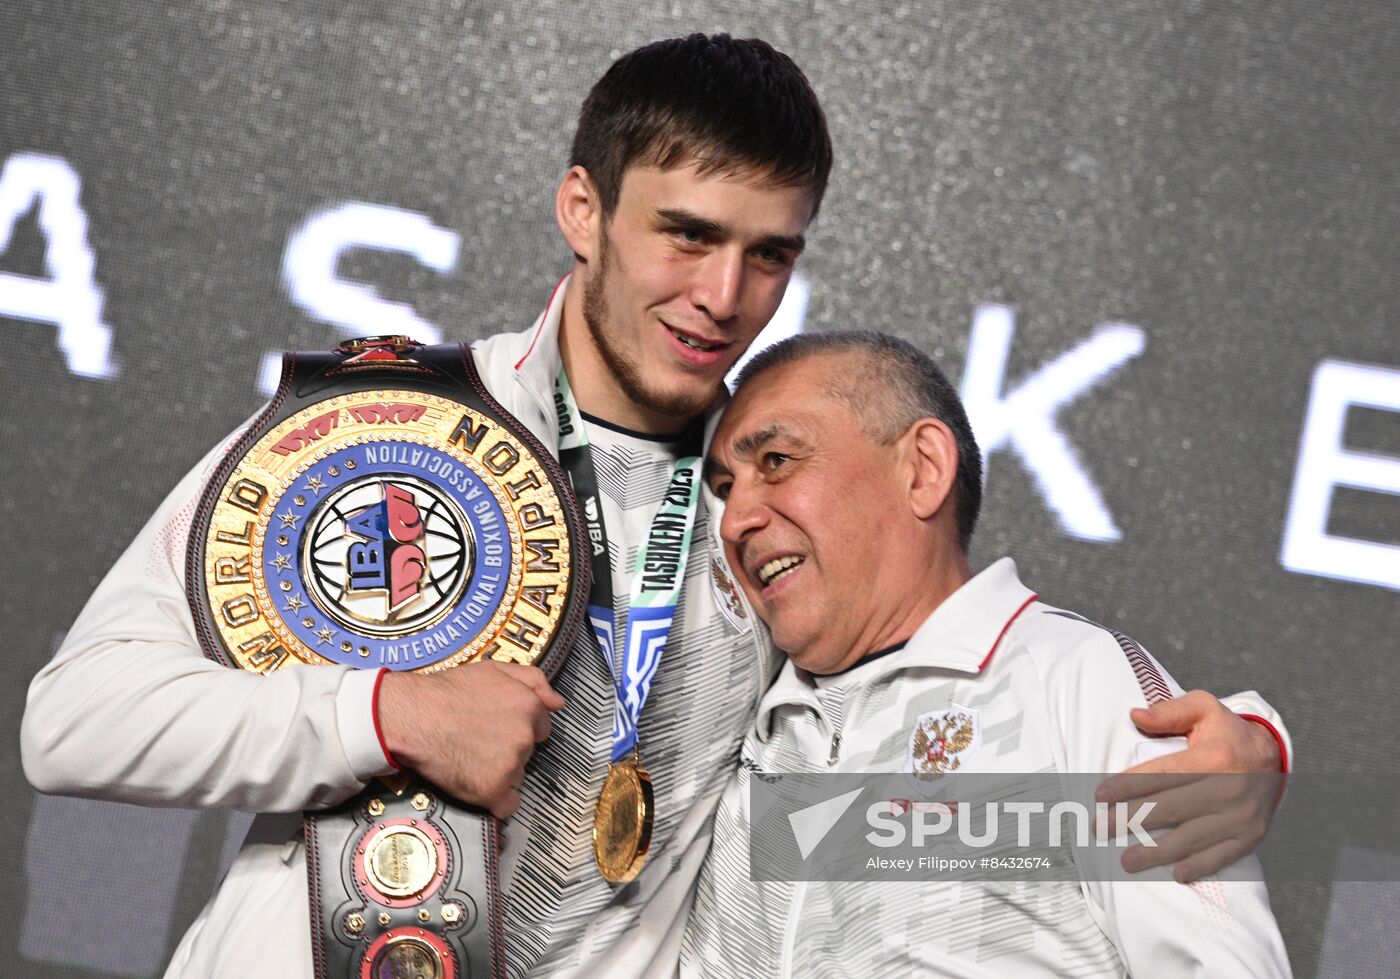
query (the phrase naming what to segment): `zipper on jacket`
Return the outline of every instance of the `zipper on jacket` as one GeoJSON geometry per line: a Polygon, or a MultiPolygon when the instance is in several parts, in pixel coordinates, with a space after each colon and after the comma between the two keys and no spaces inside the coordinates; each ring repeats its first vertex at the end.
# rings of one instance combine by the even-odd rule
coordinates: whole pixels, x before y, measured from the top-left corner
{"type": "Polygon", "coordinates": [[[839,759],[842,737],[839,730],[834,732],[831,739],[829,755],[827,761],[828,766],[835,765],[839,759]]]}
{"type": "Polygon", "coordinates": [[[803,880],[794,883],[793,892],[787,919],[779,971],[780,977],[791,977],[793,973],[793,954],[795,947],[797,931],[808,882],[803,880]]]}

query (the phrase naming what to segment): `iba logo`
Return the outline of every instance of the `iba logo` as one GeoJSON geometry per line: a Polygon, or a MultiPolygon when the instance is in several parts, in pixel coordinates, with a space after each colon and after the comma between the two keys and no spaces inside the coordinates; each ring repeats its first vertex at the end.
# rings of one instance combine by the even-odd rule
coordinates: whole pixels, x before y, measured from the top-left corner
{"type": "Polygon", "coordinates": [[[318,402],[269,428],[228,471],[201,536],[207,617],[228,659],[260,673],[297,661],[399,669],[438,669],[486,657],[536,663],[564,615],[572,563],[572,547],[560,498],[530,448],[497,421],[453,400],[402,389],[344,394],[318,402]]]}
{"type": "Polygon", "coordinates": [[[327,615],[349,628],[359,628],[377,635],[401,635],[435,621],[457,601],[471,576],[474,542],[473,526],[448,494],[425,482],[404,477],[392,479],[371,476],[353,480],[332,495],[313,513],[305,537],[303,566],[310,596],[327,615]]]}

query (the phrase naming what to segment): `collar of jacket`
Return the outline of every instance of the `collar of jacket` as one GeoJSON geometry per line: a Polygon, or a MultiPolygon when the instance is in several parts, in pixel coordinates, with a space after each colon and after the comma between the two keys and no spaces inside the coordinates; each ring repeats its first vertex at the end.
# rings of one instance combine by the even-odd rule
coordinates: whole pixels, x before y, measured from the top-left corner
{"type": "Polygon", "coordinates": [[[849,670],[827,683],[787,661],[772,686],[760,701],[757,723],[760,736],[766,740],[771,731],[771,714],[786,705],[806,705],[820,712],[817,691],[824,686],[866,685],[889,674],[916,669],[939,669],[977,675],[987,668],[1014,621],[1038,597],[1019,580],[1013,559],[1003,557],[965,583],[931,613],[901,650],[849,670]]]}

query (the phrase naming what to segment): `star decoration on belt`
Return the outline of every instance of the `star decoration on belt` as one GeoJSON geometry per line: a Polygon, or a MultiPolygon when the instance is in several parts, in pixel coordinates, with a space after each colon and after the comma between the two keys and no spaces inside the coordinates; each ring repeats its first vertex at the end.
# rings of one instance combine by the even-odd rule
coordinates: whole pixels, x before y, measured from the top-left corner
{"type": "Polygon", "coordinates": [[[323,626],[320,630],[315,633],[317,637],[317,644],[330,644],[337,631],[327,626],[323,626]]]}
{"type": "Polygon", "coordinates": [[[298,612],[302,608],[307,604],[297,595],[291,595],[285,607],[287,611],[294,613],[298,612]]]}
{"type": "Polygon", "coordinates": [[[319,499],[319,492],[327,486],[319,474],[311,476],[306,484],[306,488],[315,494],[319,499]]]}
{"type": "Polygon", "coordinates": [[[277,514],[282,523],[282,526],[288,528],[295,528],[297,520],[300,518],[300,515],[292,513],[290,511],[277,514]]]}
{"type": "Polygon", "coordinates": [[[273,566],[277,569],[279,573],[290,569],[290,557],[284,553],[277,553],[273,560],[273,566]]]}

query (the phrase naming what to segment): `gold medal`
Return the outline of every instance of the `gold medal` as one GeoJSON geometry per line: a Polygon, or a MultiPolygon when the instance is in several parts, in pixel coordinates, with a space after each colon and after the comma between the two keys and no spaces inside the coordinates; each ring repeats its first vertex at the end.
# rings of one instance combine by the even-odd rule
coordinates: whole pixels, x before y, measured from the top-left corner
{"type": "Polygon", "coordinates": [[[630,757],[610,765],[596,808],[593,834],[595,858],[603,877],[612,883],[626,883],[636,878],[642,868],[650,843],[653,821],[653,793],[650,776],[640,765],[636,753],[630,757]]]}

